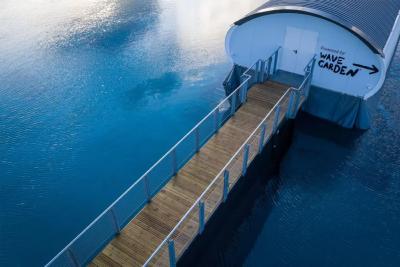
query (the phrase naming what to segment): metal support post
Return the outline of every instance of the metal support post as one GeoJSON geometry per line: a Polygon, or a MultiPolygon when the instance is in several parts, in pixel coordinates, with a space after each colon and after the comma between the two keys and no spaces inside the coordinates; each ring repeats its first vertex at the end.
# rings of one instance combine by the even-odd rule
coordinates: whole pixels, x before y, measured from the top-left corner
{"type": "Polygon", "coordinates": [[[115,213],[113,208],[112,207],[110,211],[111,215],[114,225],[115,229],[117,234],[119,234],[121,229],[120,229],[117,218],[116,217],[115,213]]]}
{"type": "Polygon", "coordinates": [[[174,240],[170,239],[168,242],[169,257],[170,267],[176,267],[176,260],[175,249],[174,240]]]}
{"type": "Polygon", "coordinates": [[[276,108],[275,113],[274,122],[273,129],[273,133],[275,134],[278,128],[279,124],[280,112],[281,107],[279,104],[276,108]]]}
{"type": "Polygon", "coordinates": [[[250,145],[248,144],[246,144],[244,148],[243,156],[242,171],[242,175],[244,176],[246,174],[247,170],[248,158],[250,145]]]}
{"type": "Polygon", "coordinates": [[[144,181],[145,191],[148,204],[151,200],[150,188],[149,185],[148,177],[147,174],[144,178],[144,181]]]}
{"type": "Polygon", "coordinates": [[[228,170],[225,170],[224,173],[224,179],[223,196],[223,202],[226,202],[229,192],[229,175],[230,175],[228,170]]]}
{"type": "Polygon", "coordinates": [[[264,147],[264,142],[266,130],[267,125],[265,123],[261,126],[261,130],[259,142],[259,146],[258,153],[260,154],[262,151],[264,147]]]}
{"type": "Polygon", "coordinates": [[[205,211],[205,206],[203,201],[200,201],[199,204],[199,234],[202,234],[204,230],[205,211]]]}

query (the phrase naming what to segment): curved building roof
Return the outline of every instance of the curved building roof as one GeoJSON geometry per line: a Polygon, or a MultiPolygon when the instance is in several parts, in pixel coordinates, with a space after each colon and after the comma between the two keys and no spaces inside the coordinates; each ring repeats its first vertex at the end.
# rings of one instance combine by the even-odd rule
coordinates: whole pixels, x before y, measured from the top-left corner
{"type": "Polygon", "coordinates": [[[323,18],[339,25],[345,28],[353,33],[371,48],[375,52],[384,56],[383,50],[390,35],[400,9],[400,0],[270,0],[235,23],[236,25],[240,25],[257,17],[273,13],[301,13],[315,16],[323,18]]]}

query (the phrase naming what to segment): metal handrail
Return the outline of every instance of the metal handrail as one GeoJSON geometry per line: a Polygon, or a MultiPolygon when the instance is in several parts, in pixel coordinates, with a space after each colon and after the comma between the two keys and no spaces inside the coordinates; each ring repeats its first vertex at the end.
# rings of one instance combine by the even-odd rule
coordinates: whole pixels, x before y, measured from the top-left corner
{"type": "MultiPolygon", "coordinates": [[[[257,63],[263,60],[259,60],[255,63],[242,74],[248,77],[230,94],[225,98],[212,110],[199,122],[167,152],[155,163],[137,180],[126,190],[99,215],[86,227],[70,242],[58,253],[45,265],[46,267],[50,266],[62,255],[70,250],[72,245],[89,230],[94,225],[101,219],[109,212],[112,211],[116,204],[141,182],[146,181],[147,177],[159,164],[176,150],[178,146],[184,142],[191,134],[198,130],[200,126],[218,110],[220,109],[223,104],[227,101],[235,94],[239,92],[243,89],[245,84],[250,80],[252,76],[247,74],[257,63]]],[[[265,62],[272,59],[275,55],[276,58],[281,47],[279,47],[271,56],[263,61],[265,62]]],[[[151,194],[148,198],[152,198],[151,194]]],[[[246,92],[248,89],[246,87],[246,92]]],[[[276,61],[279,59],[275,59],[276,61]]]]}
{"type": "MultiPolygon", "coordinates": [[[[274,53],[273,53],[267,58],[265,60],[261,59],[258,60],[252,65],[244,72],[243,72],[242,76],[248,76],[246,77],[251,78],[251,75],[249,73],[253,68],[254,67],[261,62],[261,63],[263,62],[265,63],[274,58],[275,62],[274,64],[276,65],[276,61],[278,61],[278,57],[277,56],[282,47],[280,45],[275,51],[274,53]]],[[[276,66],[273,67],[276,68],[276,66]]],[[[255,70],[258,71],[258,69],[255,70]]],[[[268,71],[270,71],[269,68],[268,71]]],[[[275,69],[274,70],[275,72],[275,69]]]]}
{"type": "Polygon", "coordinates": [[[185,214],[162,242],[143,265],[143,266],[147,266],[153,258],[161,249],[168,241],[174,233],[185,220],[189,215],[198,205],[201,200],[215,183],[216,183],[218,179],[224,172],[233,161],[236,158],[251,139],[275,110],[286,96],[293,88],[289,88],[268,113],[257,127],[235,153],[207,187],[185,214]]]}
{"type": "MultiPolygon", "coordinates": [[[[165,238],[142,266],[148,266],[151,261],[168,241],[169,241],[174,233],[189,216],[192,211],[198,206],[202,199],[215,184],[219,180],[220,176],[224,174],[228,167],[246,146],[249,142],[255,135],[263,126],[273,113],[279,108],[281,104],[288,94],[290,92],[302,93],[302,89],[306,83],[305,82],[311,77],[313,72],[310,71],[305,74],[302,84],[298,88],[292,87],[288,88],[286,91],[273,107],[267,114],[255,129],[245,141],[222,169],[215,177],[212,181],[198,198],[195,202],[183,216],[176,225],[165,238]]],[[[314,57],[307,66],[311,65],[311,70],[314,65],[315,59],[315,55],[314,57]]],[[[291,108],[289,104],[287,112],[291,112],[291,108]]],[[[297,108],[295,105],[295,111],[297,108]]]]}
{"type": "Polygon", "coordinates": [[[300,89],[304,87],[309,80],[309,77],[313,74],[310,72],[306,74],[304,79],[303,80],[303,81],[299,87],[297,88],[301,88],[300,89]]]}
{"type": "Polygon", "coordinates": [[[316,59],[316,55],[314,55],[305,67],[304,70],[305,73],[308,73],[311,69],[312,71],[312,69],[314,65],[314,63],[316,59]]]}

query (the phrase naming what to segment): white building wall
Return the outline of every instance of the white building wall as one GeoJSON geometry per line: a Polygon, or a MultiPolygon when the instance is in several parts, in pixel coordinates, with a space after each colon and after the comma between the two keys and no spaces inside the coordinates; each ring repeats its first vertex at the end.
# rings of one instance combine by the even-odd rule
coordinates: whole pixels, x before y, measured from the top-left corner
{"type": "Polygon", "coordinates": [[[375,54],[359,39],[347,30],[331,22],[317,17],[294,13],[282,13],[262,16],[238,26],[233,26],[227,36],[226,43],[226,50],[234,63],[250,67],[257,59],[266,58],[280,46],[282,47],[280,55],[280,63],[279,68],[288,71],[298,73],[305,67],[307,61],[311,59],[313,54],[317,54],[317,63],[314,74],[313,85],[355,96],[364,96],[376,86],[382,75],[384,76],[386,71],[385,64],[379,55],[375,54]],[[374,65],[379,69],[378,73],[370,74],[374,65]],[[321,59],[321,55],[331,55],[329,59],[321,59]],[[362,65],[368,68],[356,66],[354,64],[362,65]]]}

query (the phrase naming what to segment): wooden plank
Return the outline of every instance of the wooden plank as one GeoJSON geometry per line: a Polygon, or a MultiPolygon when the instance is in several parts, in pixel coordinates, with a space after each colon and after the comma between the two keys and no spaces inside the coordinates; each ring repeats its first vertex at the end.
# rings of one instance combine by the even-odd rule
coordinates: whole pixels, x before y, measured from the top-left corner
{"type": "MultiPolygon", "coordinates": [[[[90,265],[95,266],[139,266],[144,263],[162,241],[169,233],[226,164],[228,161],[260,123],[265,116],[275,105],[290,86],[274,82],[268,82],[255,85],[249,90],[247,102],[242,105],[233,117],[229,119],[213,137],[204,145],[166,185],[139,213],[93,260],[90,265]]],[[[198,210],[196,209],[190,217],[174,234],[176,252],[179,257],[190,244],[198,230],[198,210]]],[[[205,214],[207,219],[218,206],[222,198],[223,190],[223,177],[221,176],[205,197],[205,214]]],[[[240,153],[230,167],[230,186],[234,185],[241,175],[242,161],[242,153],[240,153]]],[[[168,266],[168,249],[164,246],[161,253],[155,257],[158,266],[168,266]]],[[[257,155],[259,132],[251,142],[249,161],[257,155]]],[[[267,121],[272,128],[273,118],[267,121]]],[[[286,100],[282,108],[287,108],[288,100],[286,100]]],[[[284,120],[284,111],[279,119],[284,120]]]]}

